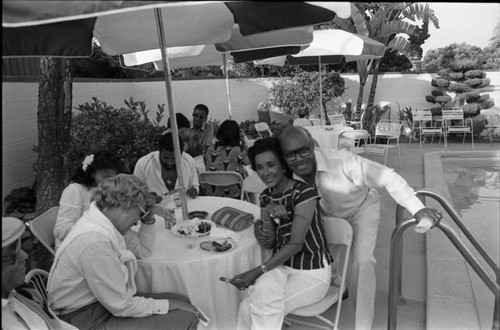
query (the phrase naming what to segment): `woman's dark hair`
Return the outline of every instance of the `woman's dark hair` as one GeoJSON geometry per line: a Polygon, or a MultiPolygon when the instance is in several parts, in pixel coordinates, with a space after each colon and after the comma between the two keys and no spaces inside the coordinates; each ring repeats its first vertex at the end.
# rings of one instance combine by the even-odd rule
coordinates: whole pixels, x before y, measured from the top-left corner
{"type": "Polygon", "coordinates": [[[237,122],[233,120],[225,120],[219,127],[216,135],[217,141],[218,139],[217,145],[224,146],[229,146],[233,147],[236,146],[240,146],[241,141],[240,138],[240,128],[237,122]]]}
{"type": "Polygon", "coordinates": [[[78,183],[83,185],[88,188],[90,188],[96,184],[94,176],[97,170],[110,169],[114,170],[118,173],[122,172],[123,168],[123,163],[119,157],[111,151],[105,150],[101,150],[94,153],[92,159],[91,155],[86,156],[78,166],[75,170],[73,175],[70,181],[74,183],[78,183]]]}
{"type": "MultiPolygon", "coordinates": [[[[173,152],[174,150],[174,145],[172,136],[173,136],[172,132],[167,132],[160,137],[158,145],[158,150],[164,150],[173,152]]],[[[181,147],[181,152],[182,154],[182,149],[183,143],[181,138],[178,134],[179,144],[181,147]]]]}
{"type": "MultiPolygon", "coordinates": [[[[190,122],[188,118],[184,115],[181,113],[177,112],[176,114],[175,112],[176,121],[178,128],[190,128],[190,122]]],[[[170,118],[169,116],[167,123],[167,128],[171,128],[171,123],[170,118]]]]}
{"type": "Polygon", "coordinates": [[[252,147],[249,148],[247,154],[251,164],[252,170],[257,171],[256,161],[255,163],[256,156],[265,152],[269,151],[275,154],[285,171],[285,175],[291,179],[293,173],[288,166],[284,158],[283,152],[279,142],[279,139],[275,137],[265,137],[267,138],[257,139],[252,147]]]}

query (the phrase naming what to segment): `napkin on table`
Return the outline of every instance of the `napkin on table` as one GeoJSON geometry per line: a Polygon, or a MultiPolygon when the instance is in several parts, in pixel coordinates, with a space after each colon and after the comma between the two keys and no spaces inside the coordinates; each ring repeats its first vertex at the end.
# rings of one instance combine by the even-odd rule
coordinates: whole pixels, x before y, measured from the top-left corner
{"type": "Polygon", "coordinates": [[[212,227],[210,233],[210,237],[215,238],[231,238],[235,241],[237,241],[241,239],[242,238],[242,234],[237,233],[231,230],[223,228],[212,227]]]}

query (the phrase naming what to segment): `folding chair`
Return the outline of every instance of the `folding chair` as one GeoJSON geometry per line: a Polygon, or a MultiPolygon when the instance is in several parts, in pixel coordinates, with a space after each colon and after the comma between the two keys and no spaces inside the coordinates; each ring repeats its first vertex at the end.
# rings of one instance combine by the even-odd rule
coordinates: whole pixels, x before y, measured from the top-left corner
{"type": "Polygon", "coordinates": [[[256,130],[260,137],[261,138],[267,137],[271,137],[273,135],[267,123],[263,122],[259,122],[254,125],[254,126],[256,130]],[[267,132],[264,134],[262,134],[262,132],[267,132]]]}
{"type": "Polygon", "coordinates": [[[471,123],[468,127],[464,118],[463,109],[459,107],[452,107],[446,108],[445,106],[442,110],[442,120],[444,133],[445,149],[447,146],[447,140],[449,133],[459,133],[463,134],[463,145],[465,142],[465,135],[470,134],[471,136],[472,148],[474,148],[474,141],[473,126],[472,119],[470,119],[471,123]]]}
{"type": "MultiPolygon", "coordinates": [[[[443,134],[443,130],[442,126],[438,127],[433,123],[432,112],[428,109],[416,109],[412,111],[412,115],[413,121],[411,130],[412,132],[416,130],[420,131],[419,137],[420,147],[421,149],[422,145],[422,137],[428,134],[432,134],[431,144],[433,142],[434,134],[439,134],[439,144],[441,141],[441,137],[443,134]],[[430,127],[425,124],[430,123],[430,127]]],[[[413,138],[413,134],[410,135],[409,144],[410,144],[413,138]]]]}
{"type": "MultiPolygon", "coordinates": [[[[237,172],[233,171],[207,171],[198,174],[200,186],[203,184],[208,184],[214,186],[229,186],[235,184],[237,184],[242,187],[244,179],[243,179],[242,175],[237,172]]],[[[241,191],[239,198],[242,199],[243,191],[244,190],[240,189],[241,191]]]]}
{"type": "Polygon", "coordinates": [[[386,121],[377,123],[376,127],[374,143],[372,143],[365,145],[365,154],[378,155],[384,155],[384,166],[387,162],[388,151],[391,149],[397,149],[399,158],[399,166],[401,169],[401,161],[400,154],[399,139],[401,132],[401,128],[403,124],[401,121],[391,122],[387,122],[386,121]],[[376,144],[378,138],[386,138],[387,140],[386,144],[376,144]],[[397,144],[389,144],[394,140],[397,144]]]}
{"type": "Polygon", "coordinates": [[[368,131],[364,130],[354,130],[350,131],[344,131],[340,133],[338,140],[338,149],[345,147],[349,149],[352,152],[356,154],[361,154],[365,153],[365,145],[367,145],[370,137],[368,131]]]}
{"type": "Polygon", "coordinates": [[[47,283],[49,275],[49,273],[42,269],[38,269],[36,268],[31,270],[26,274],[25,278],[25,282],[32,285],[40,294],[46,302],[47,300],[47,283]]]}
{"type": "Polygon", "coordinates": [[[260,206],[259,196],[266,187],[265,185],[257,174],[258,173],[253,173],[244,179],[242,187],[242,199],[250,202],[256,205],[260,206]]]}
{"type": "Polygon", "coordinates": [[[335,113],[333,114],[328,114],[329,122],[330,120],[330,125],[335,126],[346,126],[346,121],[344,115],[343,115],[339,113],[335,113]]]}
{"type": "MultiPolygon", "coordinates": [[[[332,255],[341,255],[341,259],[342,263],[338,262],[341,272],[340,283],[338,288],[332,283],[325,297],[320,301],[314,304],[297,309],[289,314],[291,316],[314,317],[326,323],[329,327],[325,327],[312,323],[286,317],[285,324],[289,325],[293,322],[316,328],[331,329],[337,330],[339,322],[342,302],[342,296],[344,291],[347,272],[353,235],[352,228],[350,224],[344,219],[329,217],[323,217],[325,228],[325,232],[332,255]],[[321,314],[331,308],[335,304],[337,304],[333,323],[321,314]]],[[[337,269],[332,266],[332,273],[336,273],[337,269]]]]}
{"type": "Polygon", "coordinates": [[[54,206],[39,216],[32,220],[27,223],[29,228],[32,233],[49,252],[53,255],[55,255],[54,245],[55,241],[53,230],[57,219],[57,215],[59,210],[59,206],[54,206]]]}

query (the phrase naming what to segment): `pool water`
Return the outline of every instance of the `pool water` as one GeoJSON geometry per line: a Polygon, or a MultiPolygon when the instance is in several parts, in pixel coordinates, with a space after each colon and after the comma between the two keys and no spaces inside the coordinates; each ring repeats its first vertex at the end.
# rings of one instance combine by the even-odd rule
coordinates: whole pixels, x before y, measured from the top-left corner
{"type": "MultiPolygon", "coordinates": [[[[500,178],[499,172],[500,168],[500,160],[493,158],[443,158],[442,161],[452,201],[454,207],[461,215],[463,223],[498,265],[500,261],[500,178]]],[[[491,329],[493,314],[494,299],[493,295],[472,268],[468,266],[480,323],[482,329],[491,329]]],[[[493,279],[495,275],[491,269],[471,246],[466,238],[461,234],[464,241],[493,279]]]]}

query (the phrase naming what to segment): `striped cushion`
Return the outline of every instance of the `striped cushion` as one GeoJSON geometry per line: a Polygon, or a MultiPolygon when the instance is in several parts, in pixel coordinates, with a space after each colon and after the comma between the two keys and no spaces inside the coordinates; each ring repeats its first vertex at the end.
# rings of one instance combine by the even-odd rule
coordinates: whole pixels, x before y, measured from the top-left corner
{"type": "Polygon", "coordinates": [[[238,232],[247,228],[253,223],[254,218],[252,214],[243,212],[235,208],[229,207],[223,207],[215,212],[212,216],[212,221],[222,226],[234,231],[238,232]]]}

